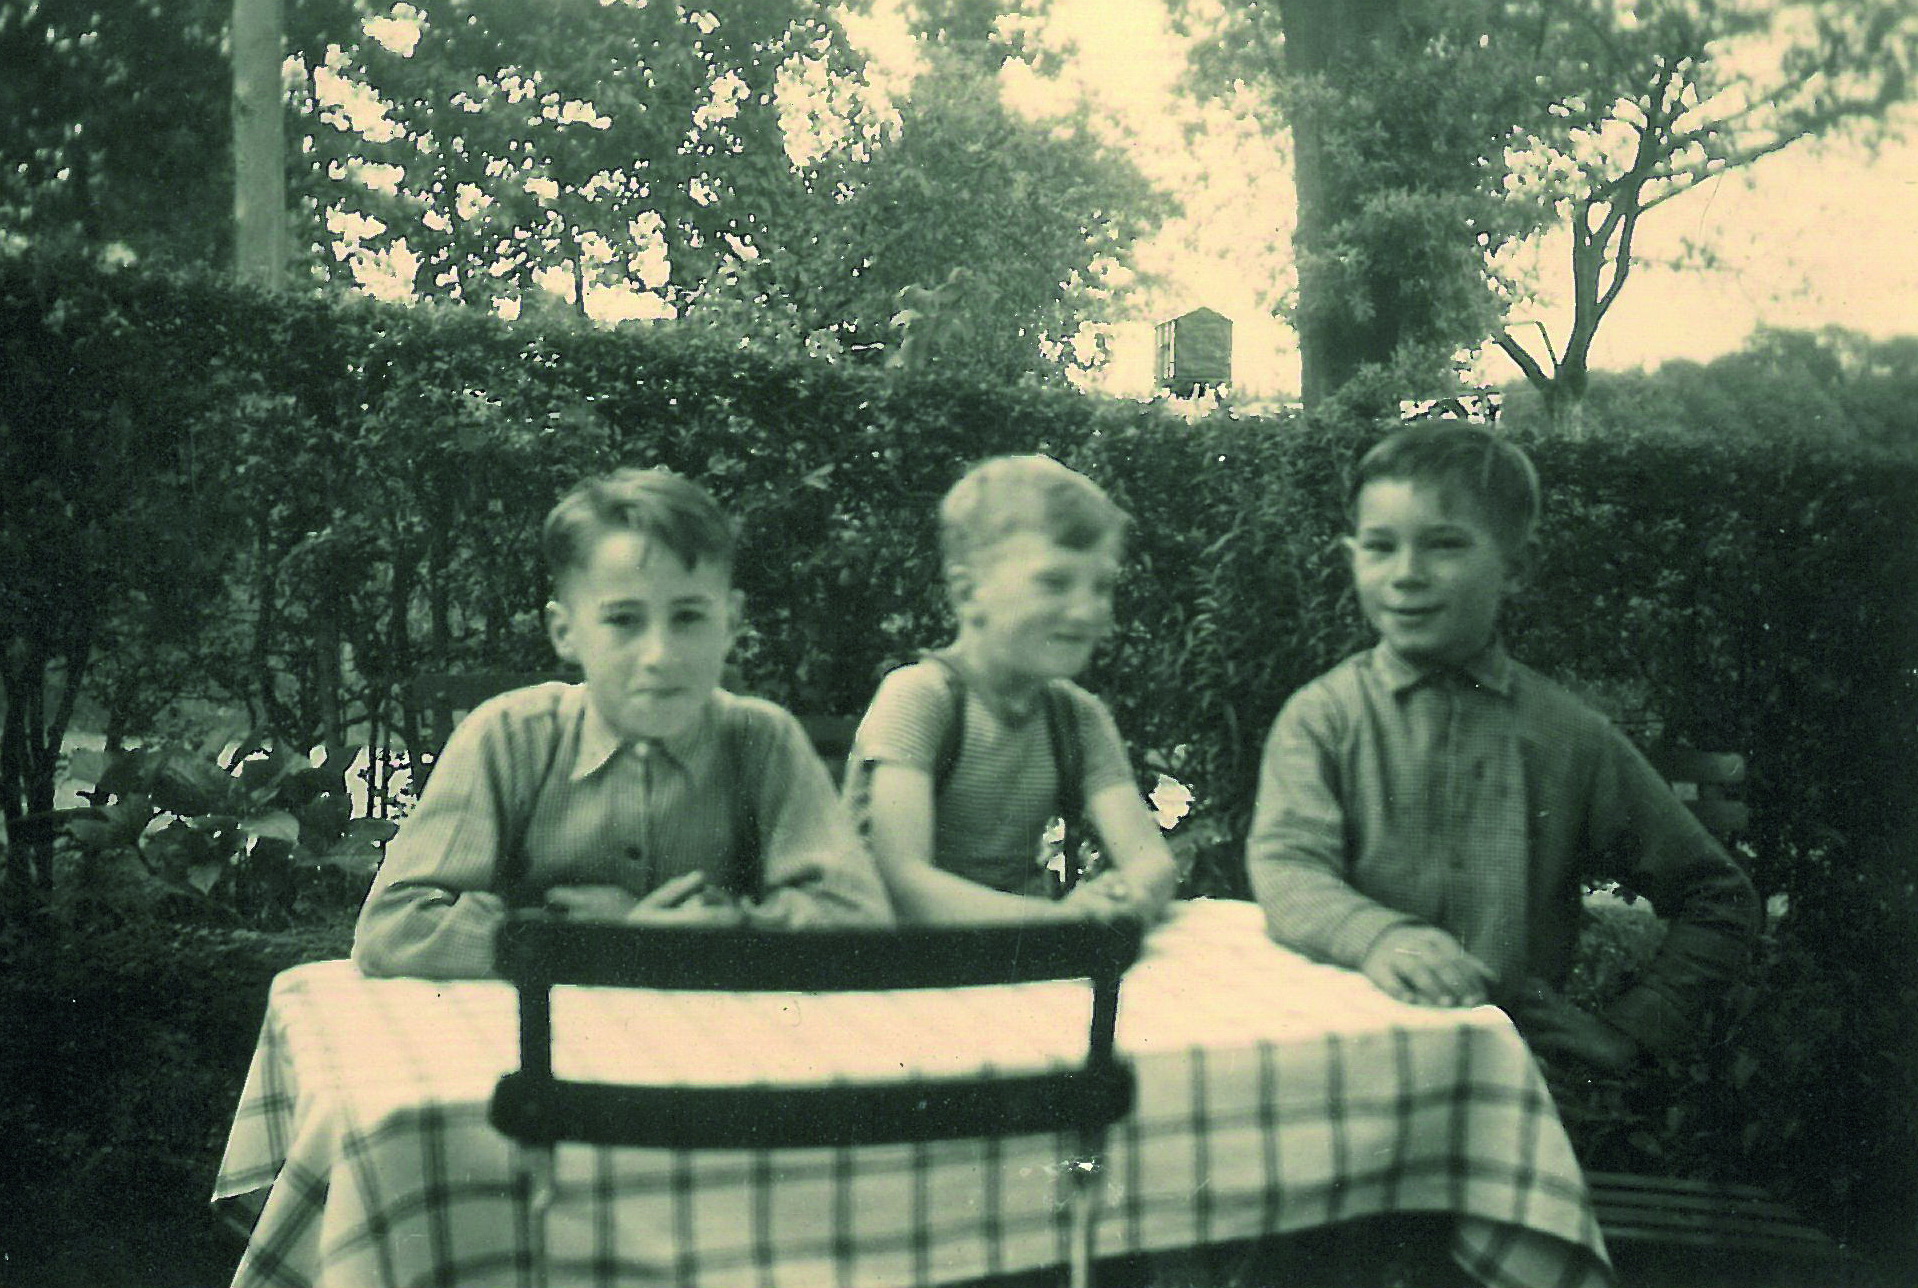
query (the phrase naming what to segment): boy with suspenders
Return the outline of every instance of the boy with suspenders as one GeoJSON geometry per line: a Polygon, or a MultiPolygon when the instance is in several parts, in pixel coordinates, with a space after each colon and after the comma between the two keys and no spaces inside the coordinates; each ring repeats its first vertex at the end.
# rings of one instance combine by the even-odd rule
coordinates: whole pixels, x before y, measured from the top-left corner
{"type": "Polygon", "coordinates": [[[860,726],[847,774],[847,798],[903,921],[970,922],[1065,918],[1155,920],[1176,888],[1178,871],[1134,781],[1119,734],[1103,702],[1072,682],[1109,630],[1126,516],[1091,480],[1044,456],[994,458],[972,469],[941,504],[941,546],[948,589],[959,626],[951,644],[885,676],[860,726]],[[1044,866],[1040,839],[1054,816],[1069,823],[1063,883],[1044,866]],[[1076,882],[1074,824],[1082,816],[1103,859],[1095,876],[1076,882]]]}

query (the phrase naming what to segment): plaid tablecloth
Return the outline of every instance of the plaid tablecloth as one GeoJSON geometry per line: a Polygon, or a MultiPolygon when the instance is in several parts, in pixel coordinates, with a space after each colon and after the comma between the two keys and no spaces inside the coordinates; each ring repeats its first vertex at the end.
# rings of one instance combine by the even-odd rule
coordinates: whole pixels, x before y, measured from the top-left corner
{"type": "MultiPolygon", "coordinates": [[[[1394,1003],[1356,974],[1311,963],[1268,942],[1252,904],[1205,900],[1179,905],[1124,983],[1118,1041],[1138,1071],[1138,1108],[1111,1136],[1098,1241],[1100,1255],[1188,1248],[1396,1210],[1457,1213],[1454,1256],[1494,1288],[1601,1288],[1611,1273],[1578,1167],[1537,1068],[1501,1011],[1430,1011],[1394,1003]]],[[[516,1284],[523,1272],[510,1144],[485,1123],[492,1086],[515,1061],[515,994],[503,983],[362,979],[347,962],[323,962],[279,975],[213,1195],[220,1209],[253,1229],[235,1288],[516,1284]]],[[[886,1288],[1015,1272],[1065,1260],[1064,1141],[1035,1138],[841,1150],[677,1153],[561,1146],[547,1231],[555,1285],[886,1288]]],[[[873,995],[714,995],[566,989],[555,993],[556,1065],[563,1077],[789,1082],[1040,1066],[1082,1053],[1088,1003],[1081,985],[873,995]]]]}

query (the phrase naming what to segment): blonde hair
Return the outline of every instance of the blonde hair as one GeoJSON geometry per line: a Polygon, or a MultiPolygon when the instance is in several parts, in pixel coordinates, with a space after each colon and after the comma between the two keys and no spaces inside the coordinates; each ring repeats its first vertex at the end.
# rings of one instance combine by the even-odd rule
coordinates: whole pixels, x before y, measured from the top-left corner
{"type": "Polygon", "coordinates": [[[1018,531],[1039,532],[1060,546],[1083,551],[1126,529],[1130,517],[1092,480],[1044,454],[993,457],[972,467],[944,496],[939,510],[941,551],[946,569],[973,562],[979,553],[1018,531]]]}

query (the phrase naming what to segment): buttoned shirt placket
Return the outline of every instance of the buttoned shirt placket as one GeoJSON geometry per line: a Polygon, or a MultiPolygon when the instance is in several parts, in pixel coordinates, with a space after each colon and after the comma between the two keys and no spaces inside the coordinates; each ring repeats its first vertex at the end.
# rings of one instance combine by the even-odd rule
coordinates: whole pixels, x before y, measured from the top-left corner
{"type": "Polygon", "coordinates": [[[638,869],[635,880],[628,883],[628,889],[650,891],[657,883],[657,855],[652,829],[654,786],[654,762],[658,751],[650,741],[639,740],[622,747],[622,754],[630,754],[638,760],[640,789],[634,838],[626,847],[627,858],[638,869]]]}

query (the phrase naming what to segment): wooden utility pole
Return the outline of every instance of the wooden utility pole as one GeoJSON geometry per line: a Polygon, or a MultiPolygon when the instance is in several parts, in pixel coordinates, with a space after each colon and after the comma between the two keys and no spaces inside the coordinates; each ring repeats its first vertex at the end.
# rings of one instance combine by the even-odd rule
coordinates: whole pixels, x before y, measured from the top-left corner
{"type": "Polygon", "coordinates": [[[233,77],[234,271],[241,280],[276,290],[285,285],[287,262],[287,219],[285,194],[284,111],[281,78],[283,39],[283,0],[233,0],[230,37],[233,77]]]}

